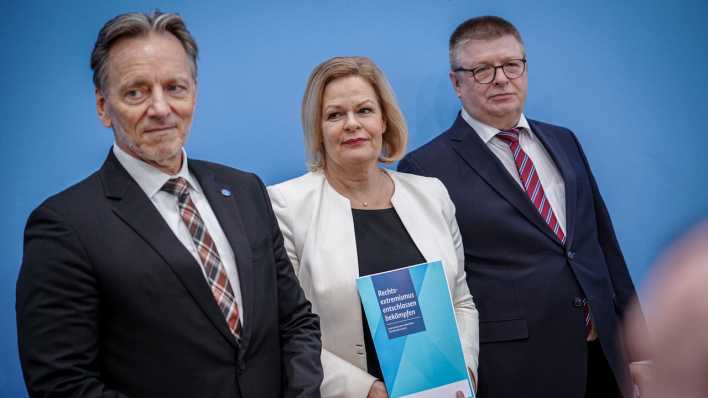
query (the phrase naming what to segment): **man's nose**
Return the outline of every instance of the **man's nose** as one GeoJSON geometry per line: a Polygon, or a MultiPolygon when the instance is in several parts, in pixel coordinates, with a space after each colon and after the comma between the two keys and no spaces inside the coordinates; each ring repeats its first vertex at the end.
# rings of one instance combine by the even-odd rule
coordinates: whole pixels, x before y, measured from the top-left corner
{"type": "Polygon", "coordinates": [[[493,83],[497,85],[502,85],[507,84],[509,80],[503,70],[503,66],[497,66],[499,67],[495,67],[494,72],[493,83]]]}
{"type": "Polygon", "coordinates": [[[158,117],[162,117],[167,116],[170,112],[170,107],[167,99],[164,92],[161,88],[153,90],[153,94],[151,99],[151,103],[148,110],[149,116],[158,117]]]}

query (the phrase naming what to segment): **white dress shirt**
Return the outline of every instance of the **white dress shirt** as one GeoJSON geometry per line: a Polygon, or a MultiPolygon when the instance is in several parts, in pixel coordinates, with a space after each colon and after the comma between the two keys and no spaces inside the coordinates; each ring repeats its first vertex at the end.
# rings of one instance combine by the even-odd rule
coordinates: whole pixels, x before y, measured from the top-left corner
{"type": "MultiPolygon", "coordinates": [[[[226,273],[232,288],[239,311],[239,317],[243,325],[244,315],[240,286],[234,253],[196,178],[188,170],[186,152],[183,148],[183,160],[181,170],[175,175],[169,175],[151,165],[144,162],[130,155],[114,144],[113,152],[117,159],[153,203],[160,214],[175,235],[200,265],[201,260],[191,234],[182,219],[179,210],[177,197],[170,193],[161,191],[162,186],[171,178],[182,177],[190,183],[189,194],[215,244],[226,273]]],[[[206,279],[204,268],[200,267],[206,279]]]]}
{"type": "MultiPolygon", "coordinates": [[[[550,155],[536,135],[532,132],[528,122],[522,113],[516,127],[519,128],[519,144],[532,161],[548,200],[564,233],[567,233],[566,225],[565,188],[563,178],[550,155]]],[[[466,112],[464,108],[460,111],[462,117],[475,131],[523,190],[523,187],[513,155],[508,144],[496,136],[500,130],[476,120],[466,112]]]]}

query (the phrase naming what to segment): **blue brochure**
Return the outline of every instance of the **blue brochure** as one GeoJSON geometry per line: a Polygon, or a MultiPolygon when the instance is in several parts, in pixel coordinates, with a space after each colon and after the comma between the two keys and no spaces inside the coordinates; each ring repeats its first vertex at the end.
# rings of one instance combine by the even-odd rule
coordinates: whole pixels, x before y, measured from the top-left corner
{"type": "Polygon", "coordinates": [[[444,271],[440,260],[358,278],[357,285],[383,374],[389,397],[394,398],[425,398],[456,397],[456,391],[462,391],[466,397],[474,397],[463,354],[452,304],[444,271]]]}

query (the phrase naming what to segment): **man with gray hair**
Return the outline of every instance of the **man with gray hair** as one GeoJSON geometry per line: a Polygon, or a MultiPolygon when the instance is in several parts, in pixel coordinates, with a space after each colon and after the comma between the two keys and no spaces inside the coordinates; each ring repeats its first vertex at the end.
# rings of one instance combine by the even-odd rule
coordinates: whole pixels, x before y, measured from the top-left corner
{"type": "Polygon", "coordinates": [[[467,281],[479,311],[479,398],[534,397],[592,398],[633,397],[633,381],[641,386],[647,367],[641,354],[628,355],[619,324],[636,293],[613,229],[609,214],[577,137],[569,129],[525,118],[524,112],[528,86],[528,63],[521,35],[511,23],[495,15],[467,19],[450,36],[450,79],[462,109],[451,127],[429,143],[407,155],[399,164],[399,170],[438,178],[445,184],[456,207],[456,215],[463,241],[467,281]]]}
{"type": "Polygon", "coordinates": [[[16,305],[19,349],[24,377],[31,397],[184,397],[243,398],[318,397],[321,380],[319,318],[313,314],[293,271],[264,186],[256,176],[221,165],[189,159],[183,147],[190,129],[196,101],[197,45],[179,15],[156,12],[149,14],[133,13],[116,16],[102,27],[91,57],[98,115],[104,126],[112,128],[116,140],[102,167],[88,178],[43,202],[30,216],[26,228],[23,260],[17,285],[16,305]]]}

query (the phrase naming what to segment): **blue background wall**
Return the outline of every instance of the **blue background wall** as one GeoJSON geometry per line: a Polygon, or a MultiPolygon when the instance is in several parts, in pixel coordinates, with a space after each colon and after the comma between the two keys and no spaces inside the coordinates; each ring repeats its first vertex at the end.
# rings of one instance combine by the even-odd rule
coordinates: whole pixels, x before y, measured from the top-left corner
{"type": "Polygon", "coordinates": [[[0,243],[0,397],[26,397],[17,358],[14,301],[15,283],[21,258],[22,232],[27,215],[46,197],[80,180],[100,166],[112,142],[112,131],[102,128],[96,116],[88,57],[100,25],[117,13],[155,8],[182,13],[201,47],[198,107],[187,151],[191,157],[208,159],[257,172],[267,183],[275,183],[305,172],[299,107],[307,76],[316,63],[335,55],[369,55],[388,74],[410,126],[410,148],[415,148],[449,127],[459,107],[447,78],[447,40],[454,27],[468,17],[484,14],[499,14],[515,23],[526,40],[530,74],[527,116],[573,128],[583,144],[609,208],[635,282],[640,285],[655,256],[677,232],[708,212],[708,175],[705,161],[708,76],[708,31],[704,26],[708,5],[705,1],[505,1],[368,1],[336,0],[196,2],[166,1],[78,2],[25,2],[5,0],[0,4],[0,42],[3,46],[0,68],[0,171],[3,185],[0,206],[4,211],[0,243]]]}

